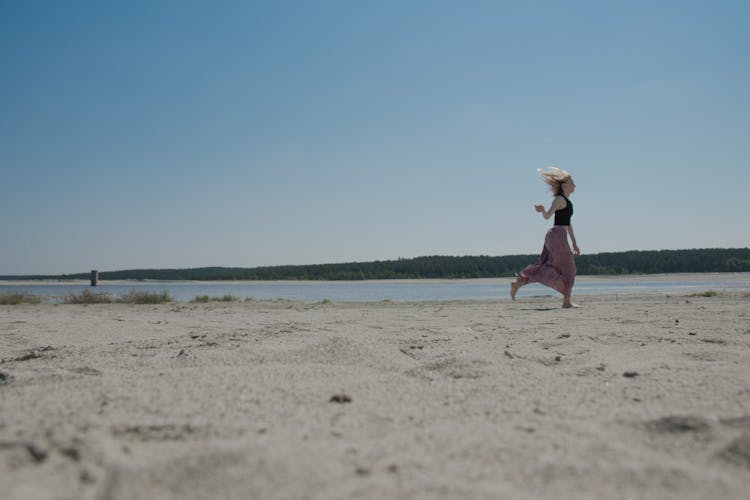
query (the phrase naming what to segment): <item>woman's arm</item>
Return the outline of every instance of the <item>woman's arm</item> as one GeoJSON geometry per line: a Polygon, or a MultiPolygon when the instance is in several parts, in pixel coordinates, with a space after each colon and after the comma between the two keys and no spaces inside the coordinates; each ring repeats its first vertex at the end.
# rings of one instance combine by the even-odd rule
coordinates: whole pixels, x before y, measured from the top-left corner
{"type": "Polygon", "coordinates": [[[550,206],[549,211],[544,209],[543,205],[535,205],[535,210],[542,214],[545,219],[549,219],[553,215],[555,211],[564,208],[567,203],[562,196],[555,196],[550,206]]]}
{"type": "Polygon", "coordinates": [[[566,226],[569,236],[572,242],[574,256],[575,255],[577,256],[580,255],[580,249],[578,248],[572,225],[567,225],[569,226],[566,226]]]}

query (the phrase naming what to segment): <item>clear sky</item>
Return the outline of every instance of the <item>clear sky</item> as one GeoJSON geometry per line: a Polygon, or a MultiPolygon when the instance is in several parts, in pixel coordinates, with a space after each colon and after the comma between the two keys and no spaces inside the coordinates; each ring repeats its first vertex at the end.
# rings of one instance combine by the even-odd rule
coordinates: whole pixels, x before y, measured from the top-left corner
{"type": "Polygon", "coordinates": [[[278,265],[380,260],[428,255],[501,255],[539,252],[549,223],[532,209],[551,200],[535,169],[555,165],[573,172],[577,186],[573,223],[582,252],[748,246],[750,241],[750,34],[750,2],[742,1],[319,1],[117,1],[0,1],[0,274],[62,273],[139,268],[278,265]]]}

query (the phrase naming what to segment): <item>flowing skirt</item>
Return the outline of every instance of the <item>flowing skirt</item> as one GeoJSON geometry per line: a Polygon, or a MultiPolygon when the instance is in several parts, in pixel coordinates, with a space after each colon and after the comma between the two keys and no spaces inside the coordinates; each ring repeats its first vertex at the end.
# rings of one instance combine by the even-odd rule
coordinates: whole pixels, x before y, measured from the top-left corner
{"type": "Polygon", "coordinates": [[[576,266],[574,256],[568,242],[567,231],[564,226],[553,226],[546,234],[542,253],[537,263],[527,266],[519,275],[517,282],[522,285],[532,282],[537,282],[552,288],[565,296],[570,296],[576,275],[576,266]]]}

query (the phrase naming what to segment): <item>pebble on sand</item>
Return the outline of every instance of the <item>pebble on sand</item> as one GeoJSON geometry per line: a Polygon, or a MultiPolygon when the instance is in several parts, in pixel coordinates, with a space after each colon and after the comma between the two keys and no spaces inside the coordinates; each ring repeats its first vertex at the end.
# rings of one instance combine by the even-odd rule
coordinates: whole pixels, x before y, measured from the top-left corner
{"type": "Polygon", "coordinates": [[[329,401],[330,402],[339,403],[343,404],[344,403],[349,403],[352,401],[351,397],[345,394],[336,394],[332,396],[331,397],[329,401]]]}

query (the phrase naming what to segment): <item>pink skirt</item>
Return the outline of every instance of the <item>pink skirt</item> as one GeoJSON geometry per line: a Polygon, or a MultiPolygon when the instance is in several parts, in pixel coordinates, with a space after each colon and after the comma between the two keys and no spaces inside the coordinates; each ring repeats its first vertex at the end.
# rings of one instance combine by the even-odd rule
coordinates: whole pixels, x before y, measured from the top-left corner
{"type": "Polygon", "coordinates": [[[566,226],[553,226],[546,234],[542,253],[537,263],[527,266],[519,275],[517,280],[522,286],[531,282],[537,282],[552,288],[565,296],[570,296],[576,275],[576,266],[573,253],[568,243],[566,226]]]}

